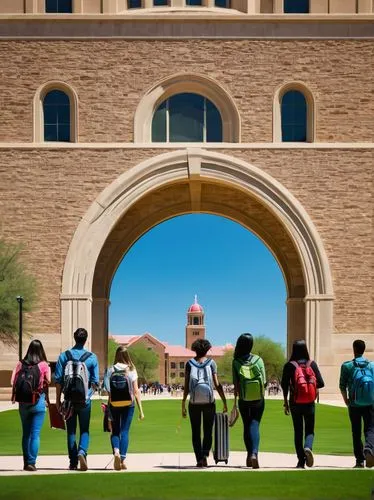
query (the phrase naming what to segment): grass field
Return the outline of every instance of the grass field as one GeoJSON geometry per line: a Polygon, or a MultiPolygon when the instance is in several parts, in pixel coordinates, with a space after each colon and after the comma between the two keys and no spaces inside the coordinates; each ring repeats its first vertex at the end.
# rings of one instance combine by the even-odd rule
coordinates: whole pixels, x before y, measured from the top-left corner
{"type": "Polygon", "coordinates": [[[214,477],[210,472],[158,473],[127,473],[95,474],[84,473],[71,475],[8,477],[1,477],[0,499],[55,500],[70,498],[82,500],[96,500],[103,499],[114,500],[125,499],[161,500],[165,499],[192,500],[207,499],[216,500],[231,499],[242,500],[246,499],[257,500],[287,499],[298,500],[349,500],[370,499],[373,482],[373,472],[348,470],[346,471],[304,471],[282,472],[214,472],[214,477]]]}
{"type": "MultiPolygon", "coordinates": [[[[181,402],[177,400],[149,400],[143,402],[145,421],[138,421],[136,412],[131,429],[129,452],[192,452],[190,424],[188,420],[181,419],[180,414],[181,402]]],[[[316,411],[316,436],[314,449],[315,453],[332,454],[343,454],[352,455],[351,433],[346,408],[318,405],[316,411]]],[[[291,417],[286,417],[283,413],[281,400],[268,400],[261,424],[261,436],[260,451],[294,453],[292,424],[291,417]]],[[[17,409],[0,413],[0,455],[21,455],[21,424],[17,409]]],[[[90,434],[91,434],[90,453],[110,453],[109,434],[102,431],[102,413],[99,402],[95,401],[93,405],[90,434]]],[[[50,429],[47,415],[42,429],[40,454],[66,454],[66,433],[60,430],[50,429]]],[[[240,451],[244,449],[240,419],[230,433],[230,447],[232,451],[240,451]]],[[[217,408],[221,407],[219,402],[217,408]]]]}

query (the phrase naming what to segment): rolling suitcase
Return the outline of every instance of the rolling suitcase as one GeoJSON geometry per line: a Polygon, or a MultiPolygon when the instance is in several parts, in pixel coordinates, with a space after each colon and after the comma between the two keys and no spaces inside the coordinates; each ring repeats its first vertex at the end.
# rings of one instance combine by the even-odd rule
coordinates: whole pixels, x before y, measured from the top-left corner
{"type": "Polygon", "coordinates": [[[215,417],[214,428],[214,451],[213,456],[216,464],[219,462],[224,461],[227,465],[229,456],[229,437],[228,414],[226,413],[216,413],[215,417]]]}

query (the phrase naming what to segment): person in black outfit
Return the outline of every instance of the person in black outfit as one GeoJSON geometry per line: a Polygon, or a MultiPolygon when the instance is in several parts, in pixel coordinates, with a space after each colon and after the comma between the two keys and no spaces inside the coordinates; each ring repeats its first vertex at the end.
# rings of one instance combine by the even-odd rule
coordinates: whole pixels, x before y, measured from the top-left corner
{"type": "Polygon", "coordinates": [[[295,374],[296,368],[292,361],[303,366],[310,362],[310,366],[314,372],[316,378],[317,390],[325,386],[316,361],[311,361],[305,341],[299,340],[294,342],[290,359],[284,366],[283,371],[281,385],[283,391],[284,401],[284,411],[287,416],[291,411],[294,429],[294,440],[297,457],[298,459],[297,468],[305,468],[305,465],[312,468],[314,461],[312,450],[314,437],[315,415],[315,402],[307,403],[295,403],[295,374]],[[303,445],[303,428],[305,425],[305,441],[303,445]]]}

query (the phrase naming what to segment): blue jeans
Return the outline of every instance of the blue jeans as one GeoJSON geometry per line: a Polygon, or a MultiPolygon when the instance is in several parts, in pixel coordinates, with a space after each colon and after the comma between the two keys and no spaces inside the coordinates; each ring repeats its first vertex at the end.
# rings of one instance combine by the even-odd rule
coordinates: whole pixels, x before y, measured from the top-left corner
{"type": "Polygon", "coordinates": [[[297,457],[300,464],[305,465],[305,455],[304,448],[308,448],[312,450],[314,438],[315,414],[315,403],[303,404],[290,403],[290,408],[294,429],[294,441],[297,457]],[[304,437],[305,435],[305,440],[303,443],[304,437]]]}
{"type": "Polygon", "coordinates": [[[129,431],[130,427],[133,417],[135,409],[134,405],[131,406],[123,407],[114,407],[110,406],[110,410],[112,421],[112,425],[111,444],[114,451],[114,447],[115,448],[119,449],[121,458],[123,461],[126,457],[129,441],[129,431]]]}
{"type": "Polygon", "coordinates": [[[254,454],[258,454],[260,438],[259,427],[264,410],[265,404],[264,399],[257,401],[244,401],[239,399],[238,403],[239,409],[243,423],[243,437],[248,455],[254,454]]]}
{"type": "Polygon", "coordinates": [[[30,464],[35,465],[38,454],[40,443],[40,433],[44,420],[46,411],[45,394],[42,394],[37,403],[33,405],[22,403],[19,404],[19,411],[21,419],[23,432],[22,440],[22,444],[24,463],[25,466],[30,464]]]}
{"type": "Polygon", "coordinates": [[[89,443],[89,428],[91,412],[91,401],[89,400],[84,408],[79,410],[74,410],[72,416],[66,421],[67,433],[67,441],[70,464],[71,467],[76,467],[78,463],[78,454],[88,455],[87,454],[89,443]],[[76,439],[77,421],[79,421],[80,435],[79,442],[79,446],[77,447],[76,439]]]}

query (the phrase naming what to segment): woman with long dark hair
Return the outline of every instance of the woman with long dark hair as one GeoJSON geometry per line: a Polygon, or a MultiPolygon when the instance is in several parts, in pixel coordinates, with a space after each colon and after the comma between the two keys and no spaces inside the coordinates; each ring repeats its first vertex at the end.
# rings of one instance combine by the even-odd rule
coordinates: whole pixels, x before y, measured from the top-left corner
{"type": "Polygon", "coordinates": [[[140,420],[144,419],[144,415],[141,402],[140,391],[138,387],[138,375],[127,348],[123,346],[119,346],[116,351],[113,366],[109,367],[104,378],[104,385],[109,395],[109,409],[111,424],[111,443],[114,456],[114,470],[126,470],[127,468],[125,461],[129,443],[129,432],[135,409],[135,400],[138,407],[140,420]]]}
{"type": "Polygon", "coordinates": [[[296,468],[312,467],[314,462],[312,450],[314,438],[315,414],[315,400],[318,396],[318,389],[324,387],[324,382],[316,362],[310,360],[308,349],[304,340],[298,340],[293,343],[291,356],[288,362],[284,365],[281,384],[283,392],[284,402],[284,411],[287,416],[291,412],[294,430],[294,438],[295,448],[298,460],[296,468]]]}
{"type": "Polygon", "coordinates": [[[259,428],[265,405],[264,398],[266,379],[265,368],[262,358],[252,353],[253,341],[253,336],[249,333],[243,333],[237,340],[234,354],[233,365],[233,376],[235,403],[237,398],[240,412],[243,423],[243,436],[247,454],[246,465],[255,469],[259,469],[258,453],[259,449],[260,435],[259,428]]]}
{"type": "Polygon", "coordinates": [[[24,470],[29,471],[36,471],[36,464],[40,443],[40,432],[44,421],[46,410],[46,390],[51,380],[51,374],[50,369],[42,343],[38,340],[33,340],[30,344],[23,360],[18,362],[12,374],[11,383],[13,387],[13,391],[12,402],[19,402],[19,411],[23,428],[22,444],[24,464],[24,470]]]}
{"type": "Polygon", "coordinates": [[[185,374],[184,389],[182,401],[182,414],[183,418],[187,417],[186,401],[189,394],[190,396],[188,410],[191,425],[193,449],[195,454],[197,467],[208,467],[208,459],[212,443],[212,434],[216,407],[214,393],[215,388],[223,401],[223,412],[227,412],[227,406],[225,394],[217,376],[217,367],[215,361],[207,357],[207,354],[212,347],[210,342],[206,339],[198,339],[191,345],[191,350],[195,352],[196,356],[187,362],[185,368],[185,374]],[[203,436],[201,436],[201,422],[203,425],[203,436]]]}

